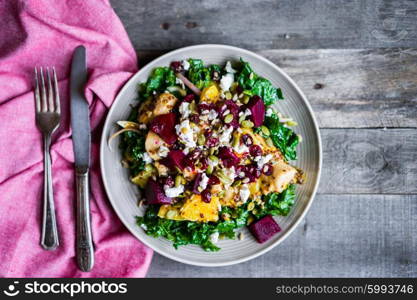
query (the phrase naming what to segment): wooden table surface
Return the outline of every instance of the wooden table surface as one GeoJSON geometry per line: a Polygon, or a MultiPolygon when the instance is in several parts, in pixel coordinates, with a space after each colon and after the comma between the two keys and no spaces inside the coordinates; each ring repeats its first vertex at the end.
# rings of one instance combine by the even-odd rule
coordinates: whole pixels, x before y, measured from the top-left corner
{"type": "Polygon", "coordinates": [[[179,263],[155,254],[148,275],[152,277],[345,277],[358,276],[417,277],[417,24],[417,1],[361,1],[324,0],[314,1],[287,0],[283,1],[217,0],[187,1],[111,0],[114,8],[124,24],[138,54],[140,65],[169,50],[199,43],[218,43],[234,45],[255,51],[273,61],[292,77],[304,92],[311,103],[320,125],[323,142],[323,172],[317,196],[307,216],[289,238],[265,255],[245,263],[228,267],[214,268],[195,267],[179,263]]]}

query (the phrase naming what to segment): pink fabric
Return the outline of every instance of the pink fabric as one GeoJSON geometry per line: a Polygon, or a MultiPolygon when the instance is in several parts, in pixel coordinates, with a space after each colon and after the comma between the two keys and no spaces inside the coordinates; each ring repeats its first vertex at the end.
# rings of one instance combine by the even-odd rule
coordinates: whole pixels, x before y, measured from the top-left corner
{"type": "Polygon", "coordinates": [[[141,277],[145,275],[152,257],[152,251],[135,239],[121,223],[108,202],[103,188],[99,167],[99,145],[102,126],[106,113],[119,89],[136,70],[137,63],[135,52],[122,25],[107,0],[20,0],[0,1],[0,215],[0,276],[5,277],[141,277]],[[92,134],[91,204],[93,229],[96,252],[96,263],[92,272],[84,273],[78,270],[74,255],[75,229],[73,153],[71,135],[68,88],[70,64],[73,51],[80,43],[87,47],[89,78],[86,94],[90,106],[92,134]],[[43,179],[43,160],[41,135],[35,125],[34,98],[32,87],[34,66],[56,66],[58,75],[63,113],[60,130],[56,133],[51,150],[53,165],[53,183],[61,246],[56,251],[45,251],[39,246],[43,179]]]}

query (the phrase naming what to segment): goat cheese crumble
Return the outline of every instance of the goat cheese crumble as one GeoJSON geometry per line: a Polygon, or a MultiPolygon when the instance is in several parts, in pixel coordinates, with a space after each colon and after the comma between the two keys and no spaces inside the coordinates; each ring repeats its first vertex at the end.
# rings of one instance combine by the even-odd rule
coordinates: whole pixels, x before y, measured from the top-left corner
{"type": "Polygon", "coordinates": [[[192,148],[196,147],[196,142],[194,138],[194,132],[192,128],[190,126],[190,122],[187,118],[187,120],[183,120],[180,124],[175,126],[176,132],[180,140],[184,143],[187,148],[192,148]]]}
{"type": "Polygon", "coordinates": [[[166,185],[164,187],[165,196],[173,198],[177,197],[184,192],[184,185],[180,185],[177,187],[170,187],[166,185]]]}

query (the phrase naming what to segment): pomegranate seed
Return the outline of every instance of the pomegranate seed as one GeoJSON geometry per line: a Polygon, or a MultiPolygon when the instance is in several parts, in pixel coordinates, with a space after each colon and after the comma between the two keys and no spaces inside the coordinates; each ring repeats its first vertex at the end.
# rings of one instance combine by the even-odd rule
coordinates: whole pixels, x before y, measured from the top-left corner
{"type": "Polygon", "coordinates": [[[209,178],[208,185],[215,185],[220,183],[220,181],[218,177],[214,175],[211,175],[209,178]]]}
{"type": "Polygon", "coordinates": [[[164,186],[173,187],[174,185],[174,178],[173,180],[172,176],[167,176],[169,177],[161,178],[160,180],[162,185],[164,186]]]}
{"type": "Polygon", "coordinates": [[[214,146],[218,145],[219,141],[218,138],[210,137],[212,138],[207,139],[206,144],[207,147],[216,147],[214,146]]]}
{"type": "Polygon", "coordinates": [[[200,120],[199,115],[195,114],[192,114],[190,117],[190,121],[194,123],[198,124],[200,120]]]}
{"type": "Polygon", "coordinates": [[[250,146],[249,150],[251,155],[255,157],[257,156],[261,156],[263,153],[263,152],[260,146],[258,145],[253,145],[251,146],[250,146]]]}
{"type": "Polygon", "coordinates": [[[202,202],[203,201],[207,203],[210,203],[211,201],[211,194],[209,190],[208,189],[204,190],[201,194],[202,198],[202,202]]]}
{"type": "Polygon", "coordinates": [[[272,165],[268,163],[269,164],[265,164],[262,169],[262,173],[268,176],[272,175],[272,171],[273,171],[272,165]]]}
{"type": "Polygon", "coordinates": [[[183,71],[183,67],[181,62],[179,61],[175,61],[171,62],[170,66],[174,71],[174,72],[178,73],[183,71]]]}
{"type": "Polygon", "coordinates": [[[243,136],[242,134],[241,141],[247,146],[251,146],[253,144],[253,140],[251,136],[248,134],[244,134],[243,136]]]}

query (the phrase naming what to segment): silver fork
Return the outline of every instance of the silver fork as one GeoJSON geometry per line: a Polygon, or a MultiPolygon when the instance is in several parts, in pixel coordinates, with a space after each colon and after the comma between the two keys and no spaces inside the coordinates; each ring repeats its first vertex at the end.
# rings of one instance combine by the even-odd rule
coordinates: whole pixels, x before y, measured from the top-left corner
{"type": "Polygon", "coordinates": [[[44,164],[44,183],[43,206],[42,234],[41,239],[41,244],[44,249],[49,250],[54,250],[59,246],[59,242],[56,219],[54,202],[51,167],[50,147],[51,143],[51,135],[58,127],[60,123],[60,102],[59,93],[55,68],[50,69],[46,67],[47,87],[45,85],[44,71],[41,66],[39,70],[35,67],[35,91],[36,113],[36,123],[43,136],[44,164]]]}

